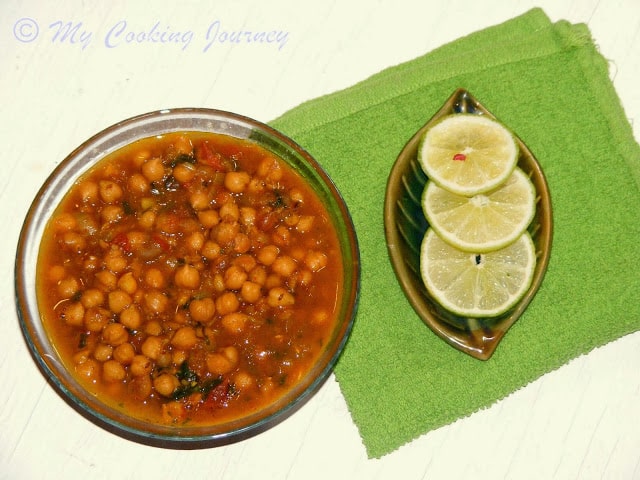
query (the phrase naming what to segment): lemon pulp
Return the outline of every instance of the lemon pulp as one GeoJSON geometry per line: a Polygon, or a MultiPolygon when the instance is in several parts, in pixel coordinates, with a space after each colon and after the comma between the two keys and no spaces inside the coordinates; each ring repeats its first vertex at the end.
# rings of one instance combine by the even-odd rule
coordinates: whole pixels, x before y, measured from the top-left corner
{"type": "Polygon", "coordinates": [[[471,196],[491,190],[505,181],[516,166],[518,154],[518,148],[512,134],[500,123],[482,115],[466,114],[454,114],[446,117],[428,130],[419,145],[418,156],[422,167],[428,177],[443,188],[459,195],[471,196]]]}
{"type": "Polygon", "coordinates": [[[428,228],[421,246],[421,277],[431,297],[449,311],[460,316],[471,317],[491,317],[501,315],[513,307],[525,294],[532,282],[536,263],[535,247],[529,233],[525,231],[516,241],[501,249],[486,253],[475,253],[462,251],[443,241],[432,228],[428,228]]]}
{"type": "Polygon", "coordinates": [[[429,223],[442,238],[453,246],[462,250],[482,253],[499,249],[515,241],[526,229],[535,215],[536,192],[531,180],[522,170],[516,167],[508,179],[494,190],[469,197],[453,193],[438,186],[435,182],[429,181],[422,196],[422,208],[429,223]]]}

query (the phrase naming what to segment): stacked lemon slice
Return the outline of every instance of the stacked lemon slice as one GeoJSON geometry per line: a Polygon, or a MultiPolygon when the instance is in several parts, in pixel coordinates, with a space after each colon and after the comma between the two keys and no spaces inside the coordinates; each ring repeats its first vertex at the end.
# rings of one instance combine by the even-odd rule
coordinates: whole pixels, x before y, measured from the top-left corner
{"type": "Polygon", "coordinates": [[[536,262],[535,247],[527,229],[535,215],[536,191],[529,177],[517,166],[518,148],[513,136],[502,124],[485,116],[466,114],[457,114],[446,117],[427,131],[419,146],[418,155],[422,168],[429,178],[422,197],[422,207],[430,227],[427,231],[421,246],[421,274],[426,287],[433,298],[445,308],[455,314],[468,317],[488,317],[497,316],[509,310],[524,296],[532,281],[536,262]]]}

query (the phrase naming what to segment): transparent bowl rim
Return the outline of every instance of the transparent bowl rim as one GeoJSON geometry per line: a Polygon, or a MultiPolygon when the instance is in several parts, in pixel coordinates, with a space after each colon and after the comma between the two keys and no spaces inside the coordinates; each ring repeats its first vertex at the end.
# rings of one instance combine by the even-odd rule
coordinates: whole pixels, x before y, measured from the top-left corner
{"type": "Polygon", "coordinates": [[[36,195],[27,213],[19,237],[14,269],[16,310],[23,335],[31,354],[41,371],[64,400],[85,417],[111,432],[134,441],[169,448],[201,448],[226,444],[247,438],[270,428],[283,420],[301,407],[320,387],[330,375],[351,333],[359,300],[360,284],[360,257],[358,241],[352,219],[344,199],[327,173],[309,153],[287,136],[267,125],[251,118],[226,111],[206,108],[175,108],[155,111],[129,118],[104,129],[84,142],[74,150],[53,170],[36,195]],[[344,262],[344,289],[340,317],[332,339],[316,364],[301,383],[294,387],[266,410],[249,415],[241,419],[210,427],[169,427],[146,423],[123,414],[99,401],[82,388],[65,367],[41,323],[35,291],[35,278],[40,241],[46,222],[74,181],[105,156],[138,139],[177,131],[198,131],[219,133],[257,142],[282,158],[309,181],[327,206],[339,234],[344,262]]]}

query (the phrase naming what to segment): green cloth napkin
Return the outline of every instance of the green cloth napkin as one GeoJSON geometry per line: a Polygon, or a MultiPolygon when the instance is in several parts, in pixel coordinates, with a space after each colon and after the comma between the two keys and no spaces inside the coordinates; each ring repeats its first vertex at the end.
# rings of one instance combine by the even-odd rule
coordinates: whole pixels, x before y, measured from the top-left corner
{"type": "Polygon", "coordinates": [[[640,151],[608,75],[608,63],[599,53],[586,26],[562,21],[552,24],[541,9],[534,9],[516,18],[458,40],[410,62],[387,69],[350,88],[300,105],[271,123],[306,148],[328,172],[343,195],[353,217],[361,248],[362,285],[359,308],[352,335],[334,372],[370,458],[381,457],[424,433],[481,410],[575,357],[640,328],[640,303],[637,299],[640,258],[636,250],[640,231],[640,151]],[[383,208],[387,176],[401,148],[459,86],[468,90],[527,144],[544,168],[552,196],[555,229],[551,259],[543,285],[523,316],[509,331],[490,360],[483,363],[446,345],[421,322],[401,291],[389,261],[383,227],[383,208]]]}

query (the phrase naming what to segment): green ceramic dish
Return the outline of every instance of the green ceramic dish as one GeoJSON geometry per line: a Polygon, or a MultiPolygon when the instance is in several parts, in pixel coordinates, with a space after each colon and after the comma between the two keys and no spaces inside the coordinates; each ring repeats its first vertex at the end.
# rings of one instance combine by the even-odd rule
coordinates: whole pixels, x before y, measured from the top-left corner
{"type": "Polygon", "coordinates": [[[465,90],[459,89],[451,96],[437,113],[410,139],[401,152],[392,168],[387,185],[384,211],[385,233],[390,259],[399,282],[412,306],[425,324],[450,345],[476,358],[484,360],[489,359],[507,331],[521,315],[535,295],[543,279],[550,257],[553,225],[551,199],[547,183],[540,165],[525,144],[516,136],[519,152],[518,166],[531,177],[537,193],[537,211],[529,229],[536,247],[537,261],[534,277],[531,286],[520,302],[505,314],[494,318],[464,318],[449,313],[430,297],[422,281],[420,273],[420,246],[428,225],[421,208],[421,197],[427,178],[419,164],[416,155],[419,141],[430,127],[446,115],[464,113],[495,117],[465,90]]]}

